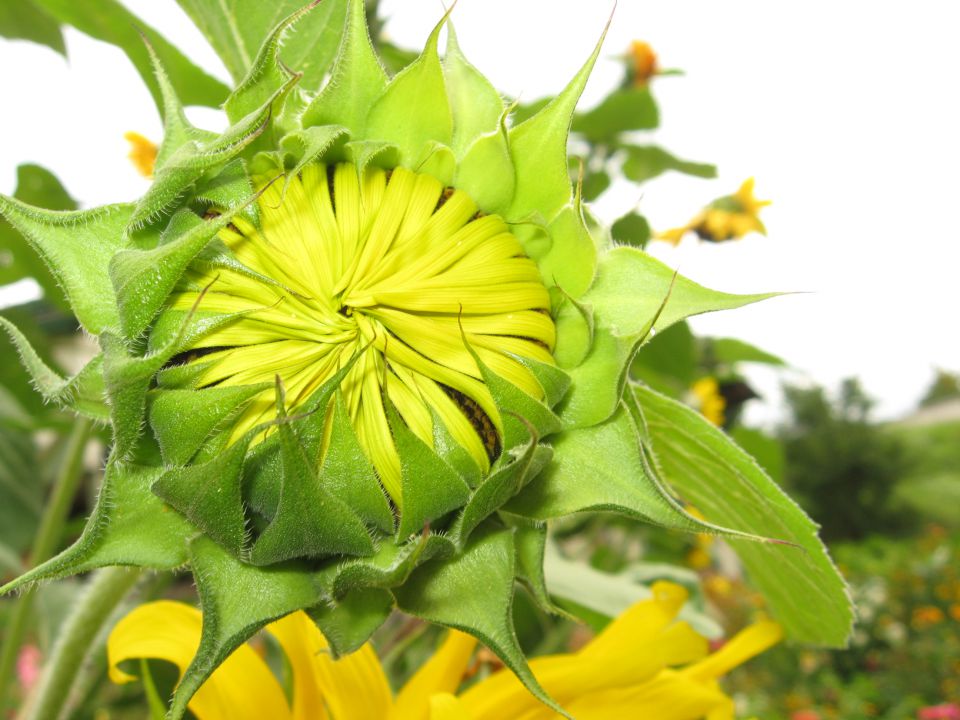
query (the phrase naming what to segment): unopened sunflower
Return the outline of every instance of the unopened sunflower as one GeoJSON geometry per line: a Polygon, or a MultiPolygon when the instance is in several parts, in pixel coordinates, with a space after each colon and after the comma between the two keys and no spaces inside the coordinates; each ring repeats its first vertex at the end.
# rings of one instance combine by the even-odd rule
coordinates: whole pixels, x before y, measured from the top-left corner
{"type": "MultiPolygon", "coordinates": [[[[17,329],[1,319],[46,398],[111,424],[113,441],[98,505],[77,544],[2,589],[116,564],[168,570],[189,567],[196,580],[206,623],[196,655],[178,686],[170,717],[181,717],[194,693],[229,654],[267,623],[304,609],[338,656],[360,648],[394,608],[473,635],[491,648],[537,697],[555,707],[530,672],[513,631],[511,607],[515,583],[524,584],[544,608],[551,609],[542,566],[547,520],[581,511],[615,511],[667,527],[703,532],[725,531],[689,515],[650,464],[640,395],[626,388],[627,367],[648,335],[691,314],[739,306],[768,296],[731,296],[701,288],[634,248],[616,247],[586,217],[568,173],[566,144],[570,121],[600,47],[564,91],[534,116],[514,126],[502,97],[463,56],[452,32],[441,60],[438,24],[418,59],[390,79],[371,47],[362,0],[346,2],[340,50],[325,86],[305,89],[278,56],[283,34],[308,8],[279,24],[223,107],[230,126],[220,135],[192,127],[156,58],[166,122],[149,189],[138,202],[69,213],[46,212],[0,196],[0,212],[29,239],[60,281],[84,330],[98,338],[102,353],[74,378],[62,379],[43,364],[17,329]],[[617,470],[598,473],[598,457],[617,470]]],[[[803,516],[788,528],[823,553],[803,516]]],[[[795,513],[765,486],[779,513],[795,513]]],[[[672,400],[642,396],[672,410],[672,400]]]]}

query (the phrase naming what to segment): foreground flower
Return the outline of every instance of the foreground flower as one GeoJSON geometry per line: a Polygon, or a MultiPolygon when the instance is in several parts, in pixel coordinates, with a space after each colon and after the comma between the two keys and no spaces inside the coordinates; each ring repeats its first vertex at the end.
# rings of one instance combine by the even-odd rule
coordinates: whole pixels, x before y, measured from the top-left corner
{"type": "MultiPolygon", "coordinates": [[[[332,660],[327,641],[305,614],[296,613],[266,627],[281,645],[292,670],[292,702],[288,703],[283,691],[264,661],[247,645],[236,650],[196,694],[189,708],[199,720],[243,720],[247,718],[328,718],[332,720],[499,720],[503,718],[550,719],[557,714],[537,703],[510,671],[502,670],[461,691],[461,685],[477,640],[453,629],[434,655],[394,697],[373,648],[368,643],[350,657],[332,660]]],[[[733,718],[733,702],[715,682],[727,672],[778,642],[782,630],[773,622],[760,622],[737,635],[710,655],[707,641],[675,617],[688,596],[682,587],[663,582],[654,585],[652,598],[635,604],[579,652],[532,659],[531,668],[543,687],[572,715],[581,720],[632,717],[685,720],[733,718]]],[[[138,607],[123,619],[110,634],[108,649],[111,679],[121,684],[137,679],[119,668],[125,661],[142,658],[165,660],[185,670],[200,641],[201,613],[185,604],[163,601],[138,607]]]]}
{"type": "MultiPolygon", "coordinates": [[[[85,331],[98,337],[102,353],[74,378],[62,379],[41,361],[20,331],[0,318],[46,399],[110,424],[114,436],[97,507],[77,544],[1,589],[116,564],[161,569],[189,568],[196,580],[207,628],[172,702],[171,718],[181,718],[192,695],[231,652],[266,624],[304,609],[338,655],[357,651],[394,609],[480,638],[544,703],[552,703],[529,670],[513,630],[511,608],[515,584],[524,584],[545,611],[553,610],[542,569],[547,520],[580,512],[617,512],[667,528],[759,538],[690,516],[650,460],[655,440],[643,418],[647,406],[701,429],[682,404],[626,383],[628,365],[650,334],[695,313],[738,307],[770,296],[716,293],[687,280],[639,250],[614,246],[606,232],[588,229],[579,191],[570,184],[566,146],[571,117],[601,47],[559,96],[526,121],[510,127],[510,107],[461,53],[453,32],[441,61],[438,24],[420,57],[391,80],[371,48],[362,0],[328,0],[345,22],[328,84],[310,88],[278,58],[284,33],[308,8],[279,23],[224,106],[230,126],[220,135],[190,126],[159,62],[155,69],[165,102],[165,136],[157,151],[153,183],[139,202],[72,213],[52,213],[0,196],[0,211],[51,265],[85,331]]],[[[808,521],[759,470],[749,469],[709,490],[711,496],[738,503],[737,483],[749,482],[765,512],[790,520],[775,527],[808,553],[769,585],[805,639],[820,639],[821,614],[797,613],[786,587],[815,577],[840,617],[828,641],[842,643],[848,610],[840,581],[808,521]]],[[[696,453],[741,453],[724,436],[696,453]]]]}
{"type": "Polygon", "coordinates": [[[754,194],[754,179],[750,178],[744,182],[735,194],[718,198],[696,215],[687,225],[658,233],[655,237],[677,245],[688,232],[695,232],[700,239],[710,242],[721,242],[740,239],[753,232],[766,235],[766,230],[759,217],[759,211],[772,202],[757,199],[754,194]]]}

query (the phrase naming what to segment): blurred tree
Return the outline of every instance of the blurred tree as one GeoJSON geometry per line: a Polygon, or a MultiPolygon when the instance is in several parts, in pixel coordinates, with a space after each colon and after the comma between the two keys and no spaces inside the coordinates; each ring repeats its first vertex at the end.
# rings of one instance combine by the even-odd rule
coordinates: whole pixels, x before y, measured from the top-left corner
{"type": "Polygon", "coordinates": [[[823,387],[784,387],[792,417],[778,430],[786,455],[786,484],[806,510],[822,524],[822,535],[826,540],[860,539],[874,533],[888,534],[906,531],[915,527],[916,518],[913,512],[894,505],[892,495],[897,482],[906,476],[911,464],[907,450],[901,439],[885,432],[869,420],[873,402],[865,393],[856,379],[847,379],[842,384],[838,398],[832,401],[823,387]]]}
{"type": "Polygon", "coordinates": [[[942,369],[938,369],[936,377],[919,403],[919,407],[925,407],[933,405],[946,400],[960,398],[960,374],[947,371],[942,369]]]}

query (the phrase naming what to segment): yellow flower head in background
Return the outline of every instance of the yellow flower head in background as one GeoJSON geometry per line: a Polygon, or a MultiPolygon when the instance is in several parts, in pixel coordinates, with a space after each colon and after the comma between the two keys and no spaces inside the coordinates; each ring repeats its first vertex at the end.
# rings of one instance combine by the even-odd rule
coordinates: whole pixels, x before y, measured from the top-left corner
{"type": "Polygon", "coordinates": [[[158,146],[154,143],[142,135],[132,131],[123,134],[130,145],[130,149],[128,157],[131,162],[139,173],[146,178],[152,178],[154,173],[155,166],[158,153],[158,146]]]}
{"type": "Polygon", "coordinates": [[[772,201],[757,199],[754,194],[754,178],[749,178],[740,187],[735,194],[719,198],[702,210],[686,225],[655,234],[657,238],[677,245],[688,232],[695,232],[699,238],[708,242],[721,242],[740,239],[754,232],[765,235],[767,230],[759,217],[760,210],[772,201]]]}
{"type": "Polygon", "coordinates": [[[637,87],[646,87],[653,76],[659,74],[659,64],[657,55],[653,49],[647,42],[636,40],[631,42],[628,54],[630,65],[628,71],[632,79],[632,86],[637,87]]]}
{"type": "MultiPolygon", "coordinates": [[[[477,641],[471,636],[452,630],[440,647],[395,696],[370,643],[352,655],[333,661],[325,638],[304,612],[296,612],[266,628],[281,646],[292,669],[292,699],[289,703],[282,687],[265,662],[246,644],[235,651],[196,694],[188,707],[199,720],[435,720],[551,720],[560,716],[537,701],[513,674],[503,669],[465,689],[460,688],[477,641]]],[[[581,720],[608,720],[614,718],[655,718],[659,720],[733,719],[734,704],[716,682],[722,675],[778,642],[782,633],[778,624],[764,620],[744,630],[711,655],[707,641],[676,617],[688,597],[685,588],[661,581],[653,586],[653,596],[632,606],[579,652],[535,658],[530,665],[541,684],[570,714],[581,720]]],[[[201,613],[182,603],[162,601],[140,606],[120,621],[109,637],[108,650],[111,680],[120,684],[137,679],[119,668],[121,663],[142,657],[173,662],[183,671],[192,658],[200,640],[201,613]]]]}
{"type": "Polygon", "coordinates": [[[716,426],[721,427],[725,421],[726,400],[720,391],[720,385],[715,377],[705,377],[696,381],[690,389],[697,407],[703,416],[716,426]]]}

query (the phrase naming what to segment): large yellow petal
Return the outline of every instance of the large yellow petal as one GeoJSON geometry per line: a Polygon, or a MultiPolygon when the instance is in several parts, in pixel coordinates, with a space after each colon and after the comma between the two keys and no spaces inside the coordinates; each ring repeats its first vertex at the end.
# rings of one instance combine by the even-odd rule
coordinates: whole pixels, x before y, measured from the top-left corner
{"type": "MultiPolygon", "coordinates": [[[[120,670],[119,664],[127,660],[143,658],[164,660],[177,665],[182,674],[191,662],[199,645],[201,633],[201,611],[185,604],[168,601],[159,601],[140,606],[119,621],[109,636],[107,647],[110,677],[116,684],[134,681],[135,677],[120,670]]],[[[283,691],[267,666],[248,645],[242,645],[215,671],[187,706],[199,720],[284,720],[291,717],[283,691]]]]}
{"type": "Polygon", "coordinates": [[[693,665],[684,669],[680,672],[688,678],[701,682],[707,682],[718,678],[779,642],[783,636],[782,628],[774,621],[760,621],[743,630],[732,638],[717,651],[693,665]]]}
{"type": "Polygon", "coordinates": [[[429,720],[475,720],[464,703],[452,694],[445,693],[432,696],[430,699],[430,707],[429,720]]]}
{"type": "MultiPolygon", "coordinates": [[[[267,629],[278,639],[293,667],[295,695],[294,700],[295,720],[379,720],[387,717],[392,703],[392,694],[376,654],[368,643],[357,651],[338,660],[332,659],[327,641],[310,618],[304,612],[296,612],[272,624],[267,629]],[[300,700],[295,696],[298,688],[302,694],[300,700]],[[321,714],[324,706],[327,713],[321,714]]],[[[272,720],[273,716],[264,715],[262,720],[272,720]]]]}
{"type": "Polygon", "coordinates": [[[391,720],[434,720],[438,718],[462,718],[462,715],[450,714],[463,704],[458,701],[454,706],[447,700],[438,701],[440,710],[435,710],[431,698],[438,693],[454,693],[459,686],[477,641],[471,636],[452,629],[442,645],[405,685],[399,694],[390,716],[391,720]]]}

